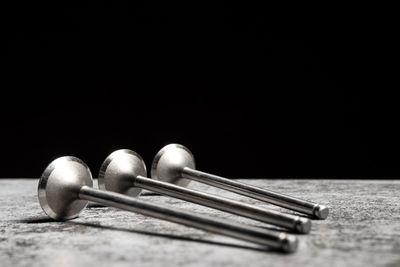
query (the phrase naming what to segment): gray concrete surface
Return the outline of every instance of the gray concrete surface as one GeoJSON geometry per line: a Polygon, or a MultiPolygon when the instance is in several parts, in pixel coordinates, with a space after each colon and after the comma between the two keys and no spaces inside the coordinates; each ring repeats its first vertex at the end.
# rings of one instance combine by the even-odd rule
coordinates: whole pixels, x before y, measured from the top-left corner
{"type": "MultiPolygon", "coordinates": [[[[332,209],[327,220],[321,221],[313,220],[313,229],[309,235],[298,235],[301,245],[296,253],[287,255],[267,250],[252,244],[128,212],[92,205],[85,210],[78,219],[66,222],[56,222],[49,220],[39,206],[36,194],[37,180],[21,179],[2,179],[0,183],[0,266],[166,266],[394,266],[400,266],[400,180],[244,180],[248,183],[268,188],[327,205],[332,209]]],[[[236,222],[271,228],[267,225],[243,218],[171,198],[154,195],[140,196],[144,200],[231,220],[236,222]]],[[[287,212],[286,210],[264,203],[193,182],[189,187],[226,196],[249,203],[287,212]]]]}

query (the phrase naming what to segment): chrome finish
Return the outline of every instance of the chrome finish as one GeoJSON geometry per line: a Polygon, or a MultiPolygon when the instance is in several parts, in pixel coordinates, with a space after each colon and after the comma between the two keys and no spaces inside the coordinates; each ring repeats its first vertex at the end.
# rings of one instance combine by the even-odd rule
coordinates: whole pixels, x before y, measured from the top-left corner
{"type": "Polygon", "coordinates": [[[178,144],[170,144],[161,149],[154,158],[151,170],[151,177],[158,180],[187,185],[189,180],[193,180],[243,195],[273,204],[282,207],[312,216],[319,219],[326,219],[329,213],[329,209],[325,206],[314,203],[265,189],[238,182],[233,180],[195,170],[195,164],[193,154],[185,147],[178,144]]]}
{"type": "Polygon", "coordinates": [[[155,179],[167,182],[186,187],[190,183],[190,179],[186,179],[182,177],[181,172],[183,167],[188,167],[195,170],[195,162],[193,154],[185,147],[181,145],[177,144],[172,144],[166,146],[159,151],[154,158],[152,163],[151,172],[151,177],[155,179]]]}
{"type": "Polygon", "coordinates": [[[252,242],[263,245],[286,252],[293,252],[297,249],[298,241],[296,237],[286,234],[248,226],[238,226],[233,223],[203,216],[200,216],[193,213],[168,208],[161,205],[155,205],[138,200],[121,194],[94,189],[92,187],[92,176],[88,167],[79,159],[72,157],[62,157],[52,162],[45,170],[39,181],[38,188],[38,196],[40,204],[45,213],[52,218],[58,220],[64,220],[76,218],[79,214],[86,206],[88,201],[91,201],[157,218],[216,233],[252,242]]]}
{"type": "Polygon", "coordinates": [[[103,163],[100,170],[98,178],[98,185],[101,190],[106,190],[123,194],[128,195],[132,197],[136,197],[140,195],[143,189],[135,187],[134,188],[134,184],[131,173],[135,173],[142,176],[147,176],[147,171],[146,166],[142,158],[138,154],[133,151],[125,149],[127,150],[118,150],[118,153],[112,153],[103,163]],[[130,157],[121,157],[118,155],[125,154],[133,155],[130,157]],[[107,179],[104,178],[107,173],[107,179]]]}
{"type": "MultiPolygon", "coordinates": [[[[146,168],[142,159],[136,152],[125,149],[113,152],[104,162],[101,168],[99,176],[99,187],[106,190],[125,194],[136,198],[140,193],[137,189],[146,189],[158,193],[220,210],[282,227],[300,233],[308,233],[311,228],[311,220],[297,216],[285,214],[275,211],[262,208],[214,195],[190,189],[170,183],[155,180],[144,176],[146,168]]],[[[189,162],[186,157],[181,157],[175,162],[189,162]]]]}
{"type": "Polygon", "coordinates": [[[79,214],[87,205],[89,201],[78,198],[79,192],[82,186],[88,186],[92,187],[93,183],[91,173],[89,169],[80,159],[73,157],[62,157],[53,161],[44,171],[39,181],[38,188],[38,197],[40,205],[47,215],[56,220],[66,220],[76,218],[79,214]]]}

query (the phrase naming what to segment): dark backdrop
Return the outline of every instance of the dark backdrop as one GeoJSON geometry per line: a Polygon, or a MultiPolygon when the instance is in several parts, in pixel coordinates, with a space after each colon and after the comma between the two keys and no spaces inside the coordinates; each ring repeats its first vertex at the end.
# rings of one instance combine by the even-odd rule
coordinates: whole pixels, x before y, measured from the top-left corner
{"type": "Polygon", "coordinates": [[[194,152],[199,169],[231,177],[396,177],[400,175],[397,152],[397,99],[383,93],[383,84],[374,84],[385,65],[381,61],[388,46],[375,16],[357,9],[327,7],[317,11],[277,9],[273,7],[248,7],[225,4],[203,4],[199,6],[187,6],[163,2],[127,3],[94,2],[75,7],[41,5],[15,6],[5,9],[3,71],[1,103],[1,177],[38,177],[49,162],[59,156],[74,155],[87,162],[96,177],[101,163],[108,154],[119,148],[135,149],[150,164],[153,156],[163,146],[172,142],[184,144],[194,152]]]}

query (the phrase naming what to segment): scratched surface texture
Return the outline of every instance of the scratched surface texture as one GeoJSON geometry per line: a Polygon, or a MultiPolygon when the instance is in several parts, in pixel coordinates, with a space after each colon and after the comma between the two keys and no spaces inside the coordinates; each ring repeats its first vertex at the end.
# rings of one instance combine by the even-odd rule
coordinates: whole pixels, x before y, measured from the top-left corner
{"type": "MultiPolygon", "coordinates": [[[[287,255],[271,251],[253,244],[179,225],[112,208],[95,206],[91,204],[83,211],[78,219],[65,222],[57,222],[47,219],[38,202],[36,194],[37,179],[1,179],[0,184],[0,266],[97,266],[289,266],[400,266],[400,180],[245,180],[246,183],[267,188],[330,206],[331,212],[327,220],[321,221],[313,220],[313,228],[309,235],[298,235],[300,242],[298,252],[287,255]]],[[[270,228],[270,226],[254,221],[179,200],[157,195],[145,194],[141,199],[151,202],[231,220],[239,224],[246,224],[270,228]]],[[[249,203],[287,212],[286,210],[228,192],[193,182],[189,187],[225,196],[249,203]]]]}

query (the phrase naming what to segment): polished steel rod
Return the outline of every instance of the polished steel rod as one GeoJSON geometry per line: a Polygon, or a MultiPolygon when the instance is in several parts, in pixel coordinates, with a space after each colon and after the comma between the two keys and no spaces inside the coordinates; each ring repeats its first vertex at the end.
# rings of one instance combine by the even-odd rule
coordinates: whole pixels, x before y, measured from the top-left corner
{"type": "Polygon", "coordinates": [[[279,206],[302,213],[307,214],[322,219],[326,219],[328,211],[326,207],[303,200],[269,190],[264,189],[218,176],[185,167],[182,171],[182,177],[230,191],[279,206]]]}
{"type": "Polygon", "coordinates": [[[150,191],[173,197],[194,203],[217,209],[237,215],[242,216],[274,225],[288,229],[295,232],[304,234],[309,232],[311,228],[311,221],[307,218],[303,218],[296,215],[286,214],[222,197],[207,193],[190,189],[170,183],[156,180],[144,176],[146,173],[146,167],[144,161],[136,152],[127,149],[123,149],[114,152],[108,156],[102,165],[99,175],[99,188],[105,190],[125,194],[131,196],[139,196],[142,188],[150,191]]]}
{"type": "Polygon", "coordinates": [[[161,149],[154,158],[151,171],[151,177],[161,181],[173,183],[182,186],[186,186],[192,180],[213,186],[263,201],[282,207],[312,216],[319,219],[326,219],[330,210],[325,206],[321,205],[265,189],[253,186],[222,177],[199,171],[195,169],[195,162],[193,154],[184,146],[177,144],[170,144],[161,149]]]}
{"type": "Polygon", "coordinates": [[[169,208],[144,202],[140,200],[116,193],[94,189],[84,185],[79,192],[79,198],[99,203],[105,205],[133,212],[152,217],[184,225],[219,234],[232,237],[277,249],[279,249],[287,252],[291,252],[296,249],[297,243],[297,239],[293,236],[280,232],[276,232],[249,226],[236,225],[230,222],[219,220],[204,216],[199,216],[192,213],[169,208]]]}
{"type": "Polygon", "coordinates": [[[136,176],[134,183],[134,186],[149,190],[160,194],[180,199],[220,210],[237,215],[242,216],[267,223],[285,228],[300,233],[309,233],[311,226],[310,220],[296,216],[285,214],[275,211],[262,208],[226,198],[186,188],[144,177],[140,176],[136,176]]]}
{"type": "Polygon", "coordinates": [[[79,159],[74,157],[62,157],[55,160],[46,168],[41,177],[38,184],[38,198],[40,205],[45,213],[50,217],[56,220],[67,220],[76,218],[87,205],[89,200],[90,201],[117,208],[138,213],[149,216],[200,229],[256,243],[287,252],[292,252],[297,249],[298,241],[296,237],[285,233],[281,233],[249,226],[237,225],[233,223],[195,214],[190,212],[168,208],[161,205],[148,203],[122,194],[95,189],[92,188],[93,182],[92,176],[90,171],[86,164],[79,159]]]}

